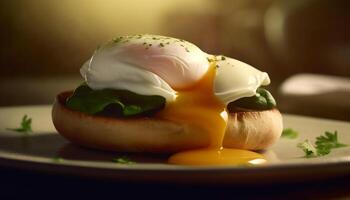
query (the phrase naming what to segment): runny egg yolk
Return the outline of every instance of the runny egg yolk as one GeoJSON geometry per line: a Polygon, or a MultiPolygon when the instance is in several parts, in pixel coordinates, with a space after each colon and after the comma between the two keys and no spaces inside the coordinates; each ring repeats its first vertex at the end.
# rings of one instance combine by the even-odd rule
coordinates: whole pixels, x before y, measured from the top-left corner
{"type": "Polygon", "coordinates": [[[200,127],[209,134],[210,140],[208,147],[204,148],[184,151],[173,154],[168,160],[168,163],[182,165],[251,165],[264,163],[265,161],[264,157],[260,154],[250,151],[238,149],[230,149],[222,147],[227,122],[223,115],[227,115],[224,104],[213,94],[213,82],[216,71],[215,63],[212,63],[207,73],[201,80],[191,87],[178,91],[178,95],[175,101],[167,105],[165,109],[159,113],[159,117],[179,122],[190,123],[193,125],[200,127]]]}

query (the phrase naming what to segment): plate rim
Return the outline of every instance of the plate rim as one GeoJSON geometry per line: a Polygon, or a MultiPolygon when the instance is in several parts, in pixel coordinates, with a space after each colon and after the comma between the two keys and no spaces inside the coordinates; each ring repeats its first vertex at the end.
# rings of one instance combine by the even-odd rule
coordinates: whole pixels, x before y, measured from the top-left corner
{"type": "MultiPolygon", "coordinates": [[[[281,182],[284,177],[289,181],[291,177],[286,172],[299,174],[291,179],[303,178],[303,180],[324,178],[345,175],[350,175],[350,157],[332,158],[321,160],[316,160],[308,162],[278,163],[274,163],[267,165],[247,167],[237,166],[233,167],[227,166],[203,166],[199,167],[193,166],[184,166],[160,164],[143,164],[127,165],[110,162],[112,163],[98,161],[91,165],[92,161],[80,161],[65,159],[61,162],[56,162],[52,159],[46,157],[18,154],[11,152],[7,152],[0,150],[0,166],[7,167],[16,168],[24,170],[33,169],[40,172],[56,173],[92,177],[97,178],[101,177],[122,180],[137,180],[137,177],[125,177],[122,173],[143,175],[146,180],[160,181],[193,182],[198,183],[200,179],[196,180],[179,180],[184,175],[189,177],[192,175],[196,176],[205,174],[215,180],[222,182],[237,183],[241,183],[241,178],[245,176],[252,177],[260,179],[279,174],[279,178],[276,177],[265,181],[272,182],[281,182]],[[156,173],[177,175],[170,180],[159,179],[152,177],[156,173]],[[226,180],[222,176],[214,177],[215,174],[228,175],[232,179],[226,180]],[[96,174],[87,173],[88,170],[94,171],[96,174]],[[309,175],[304,171],[313,171],[309,175]],[[26,159],[24,157],[31,157],[26,159]],[[106,176],[107,174],[111,177],[106,176]]],[[[314,120],[321,121],[326,121],[332,123],[340,123],[349,125],[350,123],[347,121],[314,117],[283,113],[283,117],[314,120]]],[[[0,111],[11,109],[51,109],[52,105],[35,105],[33,106],[22,106],[0,107],[0,111]]],[[[246,182],[251,184],[251,180],[246,182]]]]}

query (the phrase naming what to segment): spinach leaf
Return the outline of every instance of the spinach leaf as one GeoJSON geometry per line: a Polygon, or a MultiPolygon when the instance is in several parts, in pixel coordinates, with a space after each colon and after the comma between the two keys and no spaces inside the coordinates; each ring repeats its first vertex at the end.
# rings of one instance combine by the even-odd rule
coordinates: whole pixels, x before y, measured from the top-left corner
{"type": "Polygon", "coordinates": [[[94,114],[110,116],[119,117],[125,117],[140,116],[152,114],[160,109],[164,108],[165,104],[165,98],[161,96],[153,95],[140,95],[129,91],[123,90],[104,89],[100,90],[92,90],[87,84],[82,84],[75,90],[72,96],[68,98],[66,102],[66,106],[70,109],[75,110],[89,114],[94,114]]]}
{"type": "Polygon", "coordinates": [[[273,108],[276,107],[276,102],[275,100],[269,91],[263,88],[258,88],[255,95],[251,97],[245,97],[229,103],[227,107],[229,112],[234,112],[236,111],[249,109],[250,110],[268,110],[273,108]]]}

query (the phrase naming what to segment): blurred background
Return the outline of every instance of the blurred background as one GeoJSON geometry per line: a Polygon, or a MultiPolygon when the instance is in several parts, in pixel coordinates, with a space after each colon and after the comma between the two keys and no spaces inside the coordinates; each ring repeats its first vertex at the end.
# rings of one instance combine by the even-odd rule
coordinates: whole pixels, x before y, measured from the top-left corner
{"type": "Polygon", "coordinates": [[[124,35],[146,33],[166,35],[181,38],[192,42],[208,53],[223,54],[243,61],[263,71],[267,71],[272,81],[270,88],[283,112],[338,119],[350,120],[350,1],[342,0],[193,0],[164,1],[160,0],[31,0],[0,1],[1,44],[0,49],[0,106],[43,104],[50,104],[57,93],[64,90],[74,89],[82,80],[79,75],[79,68],[91,55],[97,46],[117,36],[124,35]]]}

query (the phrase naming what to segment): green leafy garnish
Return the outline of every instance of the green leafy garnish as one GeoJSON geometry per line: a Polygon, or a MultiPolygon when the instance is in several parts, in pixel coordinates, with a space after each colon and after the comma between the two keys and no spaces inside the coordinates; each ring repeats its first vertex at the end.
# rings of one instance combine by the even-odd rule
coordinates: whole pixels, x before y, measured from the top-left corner
{"type": "Polygon", "coordinates": [[[307,140],[303,141],[305,142],[299,143],[298,143],[297,147],[302,149],[304,151],[305,155],[305,157],[309,158],[310,157],[316,157],[318,154],[316,149],[312,143],[311,145],[311,142],[307,140]]]}
{"type": "Polygon", "coordinates": [[[68,108],[89,114],[98,114],[111,116],[118,117],[128,117],[146,115],[151,114],[161,109],[165,106],[165,98],[161,96],[153,95],[152,96],[140,95],[129,91],[123,90],[115,90],[109,89],[97,90],[93,90],[84,83],[75,90],[73,95],[67,99],[66,104],[68,108]]]}
{"type": "Polygon", "coordinates": [[[22,120],[20,124],[20,127],[16,128],[7,128],[7,130],[10,130],[23,133],[27,134],[31,132],[32,132],[32,126],[31,128],[32,119],[30,118],[26,115],[25,114],[22,118],[22,120]]]}
{"type": "Polygon", "coordinates": [[[348,145],[340,143],[338,141],[338,135],[337,131],[334,131],[334,133],[326,131],[325,134],[326,135],[322,135],[316,138],[316,142],[315,143],[318,147],[335,148],[344,147],[348,145]]]}
{"type": "Polygon", "coordinates": [[[290,128],[287,128],[283,130],[281,136],[281,137],[290,139],[294,139],[297,138],[299,133],[296,131],[290,128]]]}
{"type": "Polygon", "coordinates": [[[62,157],[56,156],[52,158],[53,161],[59,163],[63,161],[64,159],[62,157]]]}
{"type": "Polygon", "coordinates": [[[112,163],[113,162],[120,164],[135,164],[135,162],[130,160],[130,159],[125,156],[121,157],[120,157],[112,159],[112,163]]]}
{"type": "Polygon", "coordinates": [[[105,90],[97,90],[95,91],[91,89],[86,85],[81,85],[75,90],[73,95],[67,99],[66,106],[71,109],[80,111],[86,113],[90,114],[94,114],[103,110],[107,105],[114,104],[118,104],[120,103],[118,98],[111,92],[113,91],[105,90]]]}
{"type": "Polygon", "coordinates": [[[233,112],[244,109],[257,110],[268,110],[273,108],[276,107],[276,102],[275,100],[269,91],[263,88],[258,88],[255,95],[251,97],[245,97],[229,103],[227,107],[229,112],[233,112]]]}
{"type": "Polygon", "coordinates": [[[302,149],[305,153],[305,157],[309,158],[312,157],[317,157],[326,155],[330,153],[332,149],[337,148],[349,146],[338,142],[338,138],[337,131],[334,131],[334,133],[326,131],[325,134],[320,136],[316,137],[316,141],[314,146],[307,140],[305,142],[301,143],[298,144],[298,147],[302,149]]]}

